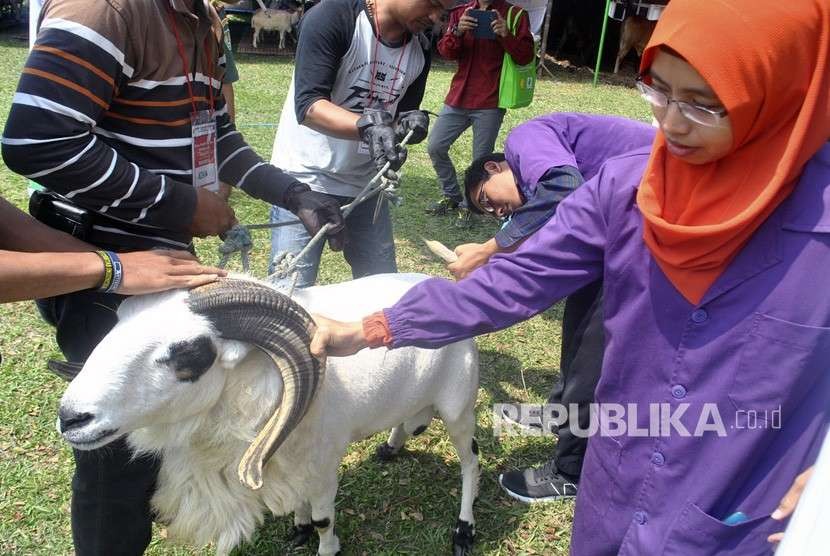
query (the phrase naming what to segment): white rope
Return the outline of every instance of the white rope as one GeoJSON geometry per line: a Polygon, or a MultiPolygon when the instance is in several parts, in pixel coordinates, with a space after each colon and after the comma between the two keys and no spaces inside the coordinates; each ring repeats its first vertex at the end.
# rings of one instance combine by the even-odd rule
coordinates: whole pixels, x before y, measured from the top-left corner
{"type": "MultiPolygon", "coordinates": [[[[341,208],[344,221],[358,205],[380,193],[393,188],[397,180],[389,180],[376,186],[390,169],[391,165],[388,161],[360,192],[352,202],[341,208]]],[[[272,280],[277,277],[283,278],[295,271],[296,267],[305,255],[324,239],[327,233],[333,226],[327,222],[297,255],[292,257],[288,256],[279,257],[281,261],[278,267],[287,261],[287,265],[283,268],[278,268],[266,278],[272,280]]],[[[410,130],[400,143],[401,147],[405,146],[412,137],[414,130],[410,130]]]]}
{"type": "MultiPolygon", "coordinates": [[[[249,254],[253,246],[250,231],[257,229],[270,229],[283,226],[301,224],[300,220],[296,219],[287,221],[272,223],[243,225],[237,224],[229,230],[223,239],[223,243],[218,247],[221,258],[218,267],[224,268],[234,253],[239,252],[242,260],[243,272],[249,273],[249,254]]],[[[272,280],[276,277],[283,278],[294,272],[295,276],[292,283],[296,284],[298,274],[295,269],[300,260],[324,238],[333,225],[327,222],[298,254],[282,253],[274,257],[275,272],[267,276],[266,280],[272,280]]],[[[391,165],[388,161],[360,192],[352,202],[341,208],[344,221],[358,205],[381,193],[394,194],[397,179],[388,179],[384,176],[390,169],[391,165]]],[[[412,137],[414,130],[410,130],[400,143],[401,147],[405,146],[412,137]]],[[[375,212],[376,220],[378,208],[375,212]]]]}

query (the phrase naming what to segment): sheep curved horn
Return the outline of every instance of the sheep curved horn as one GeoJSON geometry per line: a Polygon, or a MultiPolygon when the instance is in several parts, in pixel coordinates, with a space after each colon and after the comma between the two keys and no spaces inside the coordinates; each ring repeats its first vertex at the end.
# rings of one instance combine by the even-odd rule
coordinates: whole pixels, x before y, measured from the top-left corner
{"type": "Polygon", "coordinates": [[[257,346],[270,356],[282,376],[283,384],[282,401],[245,452],[238,467],[239,480],[253,490],[261,488],[263,467],[305,415],[321,382],[323,371],[318,361],[309,353],[309,345],[315,329],[314,322],[303,308],[286,296],[264,285],[252,281],[235,279],[224,279],[193,289],[187,303],[192,311],[209,319],[223,338],[248,342],[257,346]]]}

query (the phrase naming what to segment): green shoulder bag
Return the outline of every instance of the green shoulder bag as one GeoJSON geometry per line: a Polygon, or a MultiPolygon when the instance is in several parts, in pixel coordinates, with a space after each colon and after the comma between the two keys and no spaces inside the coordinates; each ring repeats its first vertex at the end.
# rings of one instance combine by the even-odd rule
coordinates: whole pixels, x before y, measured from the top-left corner
{"type": "MultiPolygon", "coordinates": [[[[511,109],[528,106],[532,102],[534,91],[537,71],[535,54],[532,61],[525,65],[518,65],[507,52],[505,52],[501,71],[499,91],[499,108],[511,109]]],[[[511,34],[516,35],[523,9],[512,6],[508,9],[507,20],[507,29],[511,34]]]]}

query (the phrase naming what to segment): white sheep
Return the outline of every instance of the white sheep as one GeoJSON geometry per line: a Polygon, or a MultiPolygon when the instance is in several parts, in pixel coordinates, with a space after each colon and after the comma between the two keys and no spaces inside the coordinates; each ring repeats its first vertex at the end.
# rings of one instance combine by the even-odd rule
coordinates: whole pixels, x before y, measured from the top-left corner
{"type": "MultiPolygon", "coordinates": [[[[387,442],[379,447],[379,456],[395,455],[410,435],[422,433],[435,414],[441,417],[459,455],[462,473],[461,511],[453,535],[454,555],[470,554],[474,534],[473,501],[476,495],[479,471],[474,409],[478,385],[478,356],[474,342],[465,340],[433,351],[415,348],[365,350],[346,358],[328,357],[324,371],[307,350],[314,325],[304,310],[266,284],[234,277],[198,289],[130,298],[119,307],[119,322],[95,349],[62,398],[58,426],[63,437],[76,449],[93,450],[123,435],[137,452],[161,455],[159,478],[152,504],[170,536],[199,546],[215,541],[217,553],[223,555],[252,535],[267,510],[279,516],[294,511],[295,540],[306,541],[315,527],[320,536],[319,555],[337,554],[341,546],[334,528],[334,505],[338,482],[338,466],[350,443],[394,426],[387,442]]],[[[391,274],[374,276],[335,285],[309,288],[295,293],[295,299],[310,311],[338,319],[354,319],[393,303],[424,275],[391,274]]]]}
{"type": "Polygon", "coordinates": [[[257,10],[252,17],[251,21],[251,25],[253,29],[253,47],[257,49],[260,36],[263,31],[270,32],[279,32],[279,41],[278,50],[285,50],[285,36],[292,31],[293,27],[297,24],[301,16],[300,10],[292,11],[266,8],[257,10]]]}

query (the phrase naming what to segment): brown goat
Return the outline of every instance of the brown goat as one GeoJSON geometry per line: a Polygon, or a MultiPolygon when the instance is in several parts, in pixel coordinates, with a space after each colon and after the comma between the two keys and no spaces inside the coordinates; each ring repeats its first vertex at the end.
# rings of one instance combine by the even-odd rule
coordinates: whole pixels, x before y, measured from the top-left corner
{"type": "Polygon", "coordinates": [[[630,16],[625,18],[622,24],[619,48],[613,73],[617,75],[622,60],[633,47],[636,51],[637,55],[641,56],[653,32],[656,22],[639,16],[630,16]]]}

